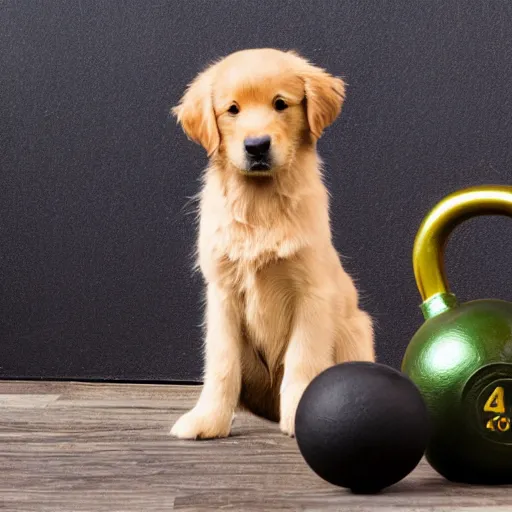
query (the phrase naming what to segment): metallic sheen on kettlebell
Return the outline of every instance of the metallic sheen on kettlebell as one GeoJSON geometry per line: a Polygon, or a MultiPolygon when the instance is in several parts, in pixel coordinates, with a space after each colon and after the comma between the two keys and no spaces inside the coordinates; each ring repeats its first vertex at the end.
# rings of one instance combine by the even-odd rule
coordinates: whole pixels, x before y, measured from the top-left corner
{"type": "Polygon", "coordinates": [[[460,304],[448,287],[444,267],[444,250],[450,233],[462,222],[474,216],[494,214],[512,215],[512,186],[480,186],[461,190],[446,197],[437,204],[423,220],[414,242],[413,265],[417,286],[423,301],[421,306],[425,322],[415,334],[406,351],[402,363],[402,370],[419,388],[426,402],[431,418],[431,436],[425,455],[427,460],[434,469],[448,480],[476,484],[499,484],[512,483],[512,303],[497,299],[476,300],[460,304]]]}

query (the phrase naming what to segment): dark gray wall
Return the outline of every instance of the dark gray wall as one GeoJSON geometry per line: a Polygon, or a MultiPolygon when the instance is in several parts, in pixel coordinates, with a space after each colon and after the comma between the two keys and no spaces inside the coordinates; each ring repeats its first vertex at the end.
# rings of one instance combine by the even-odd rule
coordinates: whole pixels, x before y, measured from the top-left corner
{"type": "MultiPolygon", "coordinates": [[[[348,98],[342,116],[319,143],[332,196],[332,212],[335,242],[363,292],[365,306],[376,319],[379,360],[397,366],[407,342],[421,321],[410,261],[413,238],[425,212],[446,194],[470,184],[512,182],[512,4],[502,1],[331,1],[129,0],[5,0],[0,5],[0,376],[188,380],[201,377],[201,280],[191,272],[195,225],[186,199],[197,192],[199,174],[206,161],[202,149],[188,142],[167,112],[177,102],[187,82],[212,59],[242,48],[268,46],[294,48],[348,81],[348,98]]],[[[481,217],[458,229],[448,248],[448,272],[455,291],[462,300],[485,296],[512,299],[511,275],[512,225],[509,219],[481,217]]]]}

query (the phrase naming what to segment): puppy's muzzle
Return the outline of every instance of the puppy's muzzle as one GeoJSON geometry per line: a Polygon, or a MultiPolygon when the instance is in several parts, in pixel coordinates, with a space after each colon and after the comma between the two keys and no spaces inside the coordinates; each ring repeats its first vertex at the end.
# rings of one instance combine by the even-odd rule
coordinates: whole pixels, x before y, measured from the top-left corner
{"type": "Polygon", "coordinates": [[[247,171],[251,172],[254,171],[269,171],[271,167],[270,148],[271,150],[271,137],[267,135],[265,135],[258,137],[249,137],[244,140],[244,145],[247,163],[247,171]]]}

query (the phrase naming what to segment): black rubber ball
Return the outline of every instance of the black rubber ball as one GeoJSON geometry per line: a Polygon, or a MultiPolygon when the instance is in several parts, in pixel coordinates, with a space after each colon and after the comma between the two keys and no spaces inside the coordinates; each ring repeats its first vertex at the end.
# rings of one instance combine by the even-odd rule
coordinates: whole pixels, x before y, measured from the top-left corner
{"type": "Polygon", "coordinates": [[[419,390],[411,380],[401,372],[382,364],[366,362],[348,362],[331,367],[316,377],[306,389],[299,403],[295,420],[295,433],[300,452],[311,469],[322,478],[332,484],[350,489],[353,493],[375,493],[403,479],[415,468],[423,456],[429,436],[429,421],[427,409],[419,390]]]}

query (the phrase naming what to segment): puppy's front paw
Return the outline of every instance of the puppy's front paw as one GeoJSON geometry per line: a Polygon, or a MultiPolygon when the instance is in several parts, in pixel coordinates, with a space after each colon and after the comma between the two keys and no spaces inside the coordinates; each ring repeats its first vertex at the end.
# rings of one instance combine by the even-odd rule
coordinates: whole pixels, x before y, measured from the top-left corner
{"type": "Polygon", "coordinates": [[[229,436],[231,430],[231,426],[233,418],[233,414],[225,413],[220,413],[210,410],[202,410],[198,408],[194,408],[179,418],[172,428],[170,432],[172,436],[182,439],[205,439],[220,438],[229,436]]]}
{"type": "Polygon", "coordinates": [[[294,437],[295,433],[295,417],[298,404],[303,393],[307,386],[307,383],[290,383],[286,388],[281,391],[281,403],[280,426],[281,431],[285,434],[294,437]]]}

